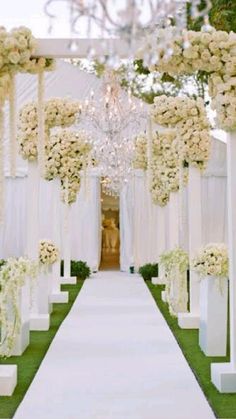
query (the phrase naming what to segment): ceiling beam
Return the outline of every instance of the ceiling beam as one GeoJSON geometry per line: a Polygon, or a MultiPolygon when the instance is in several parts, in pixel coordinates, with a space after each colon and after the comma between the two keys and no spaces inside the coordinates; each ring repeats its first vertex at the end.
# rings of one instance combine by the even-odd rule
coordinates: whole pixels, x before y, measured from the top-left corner
{"type": "Polygon", "coordinates": [[[97,39],[72,39],[78,43],[78,49],[75,51],[71,51],[69,47],[70,39],[37,39],[37,47],[36,51],[35,56],[39,56],[55,58],[85,58],[87,57],[89,49],[92,45],[96,52],[95,57],[107,55],[110,55],[111,47],[112,46],[121,58],[128,58],[132,55],[130,46],[127,43],[127,42],[121,39],[112,39],[110,46],[107,40],[97,39]]]}

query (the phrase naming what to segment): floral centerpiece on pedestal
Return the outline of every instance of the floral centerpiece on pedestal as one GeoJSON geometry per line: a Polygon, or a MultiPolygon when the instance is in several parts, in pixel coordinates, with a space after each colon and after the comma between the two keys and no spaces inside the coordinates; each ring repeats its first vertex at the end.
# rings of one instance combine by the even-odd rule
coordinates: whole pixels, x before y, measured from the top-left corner
{"type": "Polygon", "coordinates": [[[58,261],[59,259],[59,249],[55,246],[53,242],[49,240],[41,240],[39,243],[39,261],[44,265],[50,265],[58,261]]]}
{"type": "Polygon", "coordinates": [[[192,269],[196,271],[202,278],[208,276],[222,277],[224,278],[228,276],[228,254],[226,245],[221,243],[210,243],[204,247],[199,251],[197,255],[192,261],[192,269]]]}

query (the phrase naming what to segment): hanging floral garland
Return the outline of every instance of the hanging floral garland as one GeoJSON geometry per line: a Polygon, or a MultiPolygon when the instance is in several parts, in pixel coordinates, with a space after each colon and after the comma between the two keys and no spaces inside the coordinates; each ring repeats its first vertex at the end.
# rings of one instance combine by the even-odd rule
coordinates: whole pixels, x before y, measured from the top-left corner
{"type": "Polygon", "coordinates": [[[47,145],[47,155],[45,171],[45,179],[50,180],[59,177],[61,181],[62,193],[62,198],[63,202],[70,204],[76,201],[77,193],[79,192],[81,179],[80,178],[80,172],[88,167],[92,148],[89,138],[84,131],[71,131],[67,129],[62,129],[50,136],[50,140],[47,145]]]}
{"type": "MultiPolygon", "coordinates": [[[[38,110],[36,102],[30,102],[21,109],[19,114],[18,135],[17,137],[20,145],[20,153],[24,159],[28,159],[29,161],[33,161],[37,159],[38,153],[37,144],[38,146],[38,110]]],[[[80,106],[79,102],[64,98],[52,98],[45,102],[45,116],[44,120],[45,126],[45,145],[47,145],[50,129],[56,127],[68,127],[74,124],[76,121],[77,116],[80,110],[80,106]]]]}
{"type": "Polygon", "coordinates": [[[168,97],[164,95],[155,98],[154,103],[151,109],[151,114],[154,122],[165,127],[172,127],[176,129],[178,144],[178,153],[182,160],[201,169],[205,168],[210,156],[211,145],[210,126],[207,117],[203,101],[201,98],[193,99],[186,97],[168,97]]]}
{"type": "Polygon", "coordinates": [[[5,263],[1,264],[0,271],[0,327],[1,331],[0,348],[0,356],[5,357],[11,356],[11,354],[15,344],[17,336],[20,332],[21,320],[21,315],[19,303],[21,289],[25,283],[26,277],[34,278],[37,276],[38,268],[38,263],[22,258],[17,259],[13,258],[9,258],[5,263]]]}
{"type": "MultiPolygon", "coordinates": [[[[150,184],[149,186],[153,202],[161,206],[165,206],[169,200],[170,192],[176,192],[179,188],[180,166],[180,159],[178,145],[178,141],[176,137],[176,131],[172,129],[168,129],[162,132],[154,132],[152,138],[152,155],[150,167],[150,184]]],[[[135,140],[135,159],[133,165],[134,168],[141,169],[147,169],[147,138],[146,134],[142,134],[135,140]]],[[[185,167],[183,175],[183,182],[187,183],[187,170],[185,167]]]]}
{"type": "Polygon", "coordinates": [[[188,255],[182,248],[177,248],[171,251],[163,253],[160,257],[160,263],[165,273],[166,284],[165,291],[166,300],[169,305],[169,310],[172,315],[176,316],[180,312],[186,312],[187,310],[188,297],[187,284],[187,271],[189,264],[189,260],[188,255]]]}
{"type": "Polygon", "coordinates": [[[133,169],[138,169],[147,170],[147,138],[146,134],[142,133],[135,138],[134,145],[135,149],[134,150],[133,169]]]}
{"type": "Polygon", "coordinates": [[[235,80],[236,76],[236,57],[235,53],[236,47],[236,34],[233,32],[228,33],[223,31],[212,30],[210,33],[189,31],[173,40],[170,44],[170,48],[172,55],[167,59],[163,50],[159,51],[159,59],[157,64],[150,69],[163,73],[167,73],[171,75],[186,74],[192,74],[198,71],[203,71],[209,74],[209,93],[212,99],[211,107],[217,111],[217,116],[218,126],[223,129],[230,131],[236,129],[236,84],[235,80]]]}

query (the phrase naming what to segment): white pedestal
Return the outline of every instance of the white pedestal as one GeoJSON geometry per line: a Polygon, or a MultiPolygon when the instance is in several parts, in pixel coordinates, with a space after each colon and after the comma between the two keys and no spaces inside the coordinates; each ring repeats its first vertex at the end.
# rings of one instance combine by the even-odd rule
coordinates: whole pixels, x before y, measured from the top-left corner
{"type": "Polygon", "coordinates": [[[45,331],[49,330],[50,326],[50,316],[46,314],[42,314],[34,313],[36,314],[31,314],[30,319],[30,330],[35,331],[45,331]]]}
{"type": "Polygon", "coordinates": [[[61,291],[57,293],[55,292],[53,292],[50,296],[50,302],[53,303],[68,303],[69,299],[69,293],[66,291],[61,291]]]}
{"type": "Polygon", "coordinates": [[[222,392],[236,392],[236,233],[235,235],[236,227],[236,167],[235,163],[236,159],[236,131],[235,131],[228,134],[227,139],[227,191],[228,225],[228,238],[229,260],[229,286],[230,308],[230,363],[211,364],[211,374],[212,380],[216,387],[222,392]]]}
{"type": "Polygon", "coordinates": [[[61,281],[60,279],[61,284],[76,284],[77,282],[77,277],[73,277],[69,276],[68,277],[65,276],[61,277],[61,281]]]}
{"type": "Polygon", "coordinates": [[[167,292],[163,291],[161,293],[161,298],[163,302],[166,302],[166,293],[167,292]]]}
{"type": "Polygon", "coordinates": [[[19,305],[20,305],[21,319],[21,328],[20,333],[17,338],[15,346],[12,355],[21,356],[29,344],[30,342],[30,285],[29,283],[30,279],[26,278],[24,286],[21,289],[19,305]]]}
{"type": "Polygon", "coordinates": [[[165,269],[163,265],[159,263],[158,268],[158,284],[163,285],[167,284],[166,283],[166,280],[165,269]]]}
{"type": "Polygon", "coordinates": [[[171,192],[170,195],[170,199],[168,205],[168,216],[169,236],[169,248],[172,249],[179,246],[179,199],[178,192],[171,192]]]}
{"type": "MultiPolygon", "coordinates": [[[[201,247],[202,243],[202,225],[201,202],[201,172],[196,168],[190,165],[189,169],[188,204],[189,240],[189,259],[192,260],[197,250],[201,247]]],[[[195,271],[190,270],[190,293],[189,297],[190,303],[190,313],[183,313],[179,314],[178,319],[178,323],[181,328],[191,329],[199,327],[199,280],[198,276],[195,271]]]]}
{"type": "Polygon", "coordinates": [[[216,388],[222,393],[235,393],[236,391],[236,372],[235,367],[233,364],[229,362],[230,363],[215,363],[211,364],[211,379],[216,388]]]}
{"type": "Polygon", "coordinates": [[[201,280],[200,289],[200,315],[199,338],[199,344],[203,352],[208,356],[226,356],[227,338],[227,312],[228,290],[228,280],[225,278],[221,279],[209,276],[201,280]]]}
{"type": "Polygon", "coordinates": [[[40,272],[34,287],[33,294],[33,302],[30,315],[30,330],[48,330],[50,326],[50,302],[49,298],[50,294],[50,285],[49,278],[47,273],[40,272]]]}
{"type": "Polygon", "coordinates": [[[17,365],[0,365],[0,396],[11,396],[13,393],[17,383],[17,365]]]}
{"type": "Polygon", "coordinates": [[[67,291],[61,291],[61,286],[60,267],[60,260],[52,265],[52,290],[49,298],[51,303],[67,303],[69,299],[69,295],[67,291]]]}
{"type": "Polygon", "coordinates": [[[151,279],[151,283],[154,285],[158,285],[159,283],[158,279],[159,281],[159,278],[157,277],[152,277],[151,279]]]}

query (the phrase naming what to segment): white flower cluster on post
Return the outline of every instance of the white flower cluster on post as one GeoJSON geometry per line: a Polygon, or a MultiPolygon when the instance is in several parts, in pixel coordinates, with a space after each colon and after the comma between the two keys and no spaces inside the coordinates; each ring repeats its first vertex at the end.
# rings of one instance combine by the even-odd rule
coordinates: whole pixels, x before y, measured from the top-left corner
{"type": "Polygon", "coordinates": [[[53,242],[49,240],[41,240],[39,243],[39,261],[44,265],[50,265],[58,261],[59,257],[59,249],[55,246],[53,242]]]}
{"type": "MultiPolygon", "coordinates": [[[[154,131],[152,138],[152,153],[150,167],[149,166],[150,174],[150,184],[149,186],[152,197],[153,203],[163,206],[167,204],[169,200],[170,192],[178,191],[179,187],[180,171],[180,159],[178,147],[178,142],[175,129],[168,129],[163,132],[154,131]]],[[[147,138],[145,134],[141,134],[135,141],[135,159],[132,166],[137,169],[143,169],[147,170],[147,138]]],[[[183,182],[186,182],[188,173],[187,168],[183,168],[183,182]]]]}
{"type": "Polygon", "coordinates": [[[157,64],[150,69],[163,73],[168,73],[172,75],[185,74],[192,74],[199,70],[209,73],[209,93],[212,99],[212,108],[217,111],[217,118],[219,127],[228,131],[235,130],[236,126],[236,54],[236,34],[233,32],[228,33],[223,31],[217,31],[213,30],[209,33],[189,31],[182,36],[177,38],[171,43],[170,47],[173,53],[168,59],[164,56],[164,51],[159,51],[159,59],[157,64]],[[186,49],[186,38],[189,45],[186,49]]]}
{"type": "Polygon", "coordinates": [[[210,156],[211,139],[210,134],[210,125],[208,121],[203,101],[201,98],[193,99],[186,97],[169,97],[162,95],[155,98],[154,103],[151,109],[151,115],[155,123],[165,127],[172,127],[176,129],[176,133],[178,145],[178,153],[181,160],[198,167],[204,169],[210,156]]]}
{"type": "Polygon", "coordinates": [[[36,50],[36,41],[31,32],[28,28],[22,27],[12,29],[9,33],[3,26],[0,29],[0,104],[3,104],[9,92],[11,79],[11,75],[20,72],[37,73],[40,71],[53,69],[54,65],[54,61],[50,59],[33,57],[36,50]]]}
{"type": "MultiPolygon", "coordinates": [[[[20,110],[18,128],[18,139],[20,147],[20,152],[23,158],[32,161],[36,160],[38,155],[38,151],[37,147],[38,143],[38,119],[37,102],[32,102],[27,104],[20,110]]],[[[45,101],[45,140],[46,146],[49,138],[50,129],[56,127],[68,127],[74,124],[80,109],[80,105],[79,102],[64,98],[53,98],[45,101]]]]}
{"type": "Polygon", "coordinates": [[[34,278],[37,276],[38,268],[38,263],[24,258],[14,259],[16,258],[10,258],[3,262],[0,268],[0,308],[1,306],[0,315],[0,327],[1,331],[0,348],[0,356],[6,357],[11,355],[21,324],[21,315],[19,305],[20,291],[24,284],[27,277],[34,278]]]}
{"type": "Polygon", "coordinates": [[[62,191],[62,200],[66,203],[71,204],[76,201],[77,194],[80,188],[80,175],[81,171],[86,169],[89,165],[92,146],[88,136],[84,131],[71,131],[67,129],[63,129],[51,136],[47,146],[47,155],[45,171],[45,179],[50,180],[59,177],[61,181],[62,191]]]}
{"type": "Polygon", "coordinates": [[[196,271],[201,277],[205,277],[209,275],[219,277],[228,277],[228,255],[227,246],[222,243],[210,243],[201,249],[200,249],[198,253],[192,262],[192,269],[196,271]]]}

